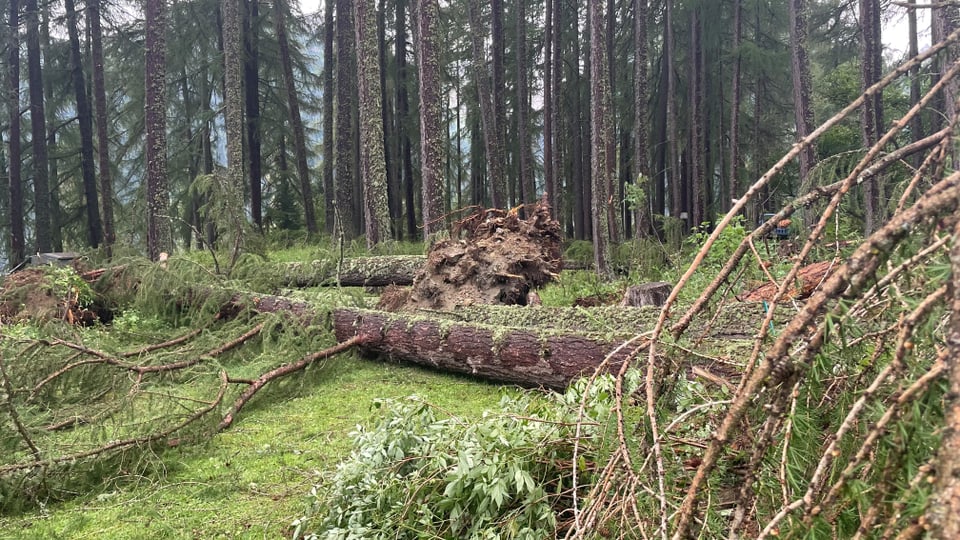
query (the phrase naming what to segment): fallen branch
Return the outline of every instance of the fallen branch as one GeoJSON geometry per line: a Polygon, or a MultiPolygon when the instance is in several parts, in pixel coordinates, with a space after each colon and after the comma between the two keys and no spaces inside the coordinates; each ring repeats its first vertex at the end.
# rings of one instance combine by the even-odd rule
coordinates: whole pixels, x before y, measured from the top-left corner
{"type": "Polygon", "coordinates": [[[302,370],[317,360],[327,358],[345,351],[364,342],[364,336],[358,335],[350,339],[319,352],[308,355],[294,363],[281,366],[265,373],[249,383],[249,385],[234,402],[217,427],[217,431],[223,431],[231,426],[236,416],[249,400],[267,384],[272,381],[302,370]]]}

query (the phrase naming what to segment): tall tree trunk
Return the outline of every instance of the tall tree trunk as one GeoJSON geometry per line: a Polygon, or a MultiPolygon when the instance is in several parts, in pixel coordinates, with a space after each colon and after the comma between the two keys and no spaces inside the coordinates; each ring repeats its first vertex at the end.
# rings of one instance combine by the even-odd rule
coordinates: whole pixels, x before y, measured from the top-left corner
{"type": "Polygon", "coordinates": [[[47,147],[44,135],[46,122],[45,117],[41,62],[39,27],[39,13],[37,0],[26,0],[25,7],[27,26],[26,38],[27,44],[29,90],[31,121],[34,173],[34,202],[36,251],[46,252],[51,250],[52,241],[50,189],[48,179],[48,158],[47,147]]]}
{"type": "Polygon", "coordinates": [[[377,43],[375,0],[354,0],[354,21],[355,25],[358,69],[357,73],[359,97],[360,175],[363,187],[363,204],[368,249],[390,238],[390,225],[387,195],[386,166],[383,139],[382,108],[380,78],[380,64],[377,43]]]}
{"type": "Polygon", "coordinates": [[[244,0],[244,25],[243,37],[245,53],[243,57],[245,112],[248,151],[248,178],[252,219],[257,228],[262,230],[262,167],[260,117],[259,72],[259,0],[244,0]]]}
{"type": "Polygon", "coordinates": [[[666,5],[665,20],[664,55],[665,71],[667,79],[666,97],[667,161],[665,169],[666,182],[670,190],[670,215],[675,218],[679,218],[684,209],[682,205],[681,184],[679,169],[679,158],[678,137],[676,121],[676,83],[674,69],[674,58],[675,52],[673,26],[673,2],[667,1],[666,5]]]}
{"type": "MultiPolygon", "coordinates": [[[[552,105],[551,112],[553,130],[553,143],[554,157],[548,165],[551,169],[553,177],[554,191],[551,201],[555,215],[563,226],[566,204],[564,184],[569,185],[569,180],[564,178],[561,174],[565,146],[562,142],[561,133],[563,129],[562,119],[561,86],[563,59],[561,47],[562,39],[562,17],[560,9],[560,0],[550,0],[553,5],[552,65],[552,81],[550,85],[552,90],[552,105]]],[[[566,220],[569,226],[571,220],[566,220]]]]}
{"type": "Polygon", "coordinates": [[[608,191],[614,171],[612,166],[613,162],[609,152],[613,145],[613,119],[607,56],[607,44],[604,34],[604,0],[590,0],[589,4],[591,25],[590,30],[591,42],[590,46],[591,66],[590,72],[591,134],[591,167],[594,261],[597,272],[601,275],[610,275],[610,233],[609,224],[611,208],[608,191]]]}
{"type": "Polygon", "coordinates": [[[377,32],[378,54],[380,61],[380,77],[382,110],[383,142],[384,149],[387,187],[387,197],[392,239],[401,239],[401,229],[399,223],[401,213],[400,196],[396,166],[397,161],[392,142],[395,138],[394,120],[395,116],[392,101],[387,92],[388,86],[386,74],[389,68],[386,41],[386,14],[387,0],[379,0],[377,11],[377,32]]]}
{"type": "Polygon", "coordinates": [[[88,242],[91,247],[97,248],[102,240],[102,226],[100,217],[94,159],[92,115],[84,78],[77,17],[74,0],[64,0],[66,14],[71,55],[70,65],[72,82],[76,99],[77,115],[81,140],[81,168],[83,189],[86,207],[88,242]]]}
{"type": "Polygon", "coordinates": [[[417,35],[419,42],[416,46],[418,56],[420,112],[422,197],[422,209],[424,233],[425,240],[445,228],[443,217],[442,161],[443,157],[443,135],[444,131],[441,116],[441,72],[437,47],[439,40],[440,9],[438,0],[417,0],[417,35]]]}
{"type": "Polygon", "coordinates": [[[730,165],[728,185],[728,192],[723,194],[723,198],[721,208],[725,211],[729,209],[732,203],[732,199],[740,197],[742,189],[739,180],[740,157],[739,138],[740,110],[742,98],[741,76],[742,72],[742,58],[740,49],[742,42],[742,0],[734,0],[734,15],[733,42],[732,46],[734,51],[733,70],[731,92],[730,132],[729,136],[730,154],[730,165]]]}
{"type": "Polygon", "coordinates": [[[355,226],[354,205],[354,187],[357,182],[357,172],[354,167],[357,152],[353,118],[353,111],[356,106],[355,100],[356,90],[356,54],[355,31],[353,25],[352,0],[337,0],[336,14],[337,66],[336,120],[336,174],[334,180],[335,185],[336,231],[348,240],[354,238],[359,232],[355,226]]]}
{"type": "Polygon", "coordinates": [[[166,21],[166,11],[165,0],[147,1],[145,7],[146,26],[145,47],[145,84],[146,94],[145,113],[147,176],[147,244],[148,254],[151,260],[157,260],[161,252],[170,252],[172,248],[171,229],[169,219],[169,193],[167,177],[166,148],[166,98],[165,85],[166,63],[165,55],[166,51],[165,37],[166,21]]]}
{"type": "Polygon", "coordinates": [[[296,167],[304,211],[307,232],[311,235],[318,233],[311,180],[308,163],[305,131],[301,115],[299,99],[297,92],[285,22],[287,3],[283,0],[274,0],[274,19],[287,102],[289,119],[292,127],[296,167]]]}
{"type": "Polygon", "coordinates": [[[690,225],[699,227],[705,220],[705,168],[704,89],[704,72],[702,38],[702,30],[699,7],[691,7],[690,12],[690,50],[689,73],[690,145],[689,149],[690,171],[690,206],[690,225]]]}
{"type": "Polygon", "coordinates": [[[505,37],[503,25],[504,11],[503,0],[490,0],[491,20],[491,60],[493,92],[493,120],[500,145],[499,149],[501,153],[498,158],[503,162],[505,184],[512,187],[512,181],[508,179],[509,174],[508,167],[507,136],[506,132],[507,118],[505,98],[506,94],[504,56],[505,58],[505,37]]]}
{"type": "MultiPolygon", "coordinates": [[[[504,169],[504,153],[499,130],[499,120],[496,115],[494,92],[491,86],[490,76],[486,68],[484,45],[485,27],[482,23],[478,0],[468,0],[468,9],[474,69],[474,77],[479,93],[481,118],[492,203],[492,207],[503,208],[508,204],[506,179],[504,169]]],[[[497,87],[497,92],[501,91],[503,87],[497,87]]]]}
{"type": "Polygon", "coordinates": [[[634,0],[634,90],[633,173],[637,187],[642,195],[635,209],[635,232],[637,239],[647,236],[651,228],[651,184],[653,180],[650,172],[648,126],[649,113],[648,106],[649,95],[648,84],[648,23],[649,9],[647,0],[634,0]]]}
{"type": "Polygon", "coordinates": [[[223,22],[222,34],[224,54],[224,92],[227,168],[226,182],[222,188],[233,217],[232,229],[233,239],[233,263],[238,254],[238,249],[242,242],[244,225],[243,196],[244,177],[243,138],[244,130],[241,68],[242,64],[242,46],[240,0],[222,0],[221,7],[223,22]]]}
{"type": "Polygon", "coordinates": [[[553,41],[555,32],[554,17],[554,0],[545,0],[544,57],[543,100],[543,148],[544,190],[548,201],[552,208],[553,217],[559,216],[559,209],[556,205],[557,197],[557,189],[554,162],[555,158],[554,153],[554,94],[555,90],[553,76],[553,56],[556,54],[553,41]]]}
{"type": "MultiPolygon", "coordinates": [[[[58,132],[61,126],[60,120],[56,118],[56,114],[46,115],[46,136],[48,183],[50,187],[50,208],[51,248],[55,251],[63,251],[62,227],[64,218],[60,203],[60,180],[58,167],[60,159],[56,156],[58,132]],[[52,150],[54,157],[49,157],[52,150]]],[[[40,6],[40,25],[41,55],[44,59],[54,56],[50,35],[51,2],[47,2],[40,6]]],[[[43,76],[43,94],[45,103],[54,103],[56,96],[53,82],[51,76],[43,76]]],[[[83,192],[83,185],[82,180],[79,185],[81,194],[83,192]]]]}
{"type": "Polygon", "coordinates": [[[397,0],[395,15],[395,57],[397,65],[396,99],[397,103],[397,153],[400,159],[400,177],[403,190],[406,220],[407,235],[410,240],[415,240],[417,236],[417,226],[415,204],[415,193],[413,176],[411,138],[409,133],[410,117],[409,104],[407,50],[407,19],[406,12],[407,0],[397,0]]]}
{"type": "Polygon", "coordinates": [[[334,208],[334,166],[335,162],[334,143],[334,98],[335,94],[334,79],[335,60],[334,51],[334,0],[326,0],[324,6],[324,20],[323,27],[324,37],[323,58],[324,62],[323,71],[323,108],[322,112],[323,120],[323,165],[322,178],[325,206],[325,229],[327,233],[333,234],[335,229],[334,208]]]}
{"type": "MultiPolygon", "coordinates": [[[[793,87],[794,114],[797,140],[803,139],[813,131],[813,111],[811,105],[811,96],[812,80],[807,52],[807,0],[789,0],[790,33],[791,51],[791,66],[793,87]]],[[[800,171],[801,193],[807,192],[811,187],[809,175],[815,161],[815,148],[811,145],[801,151],[799,158],[800,162],[800,171]]],[[[804,221],[808,221],[813,217],[807,214],[804,221]]]]}
{"type": "Polygon", "coordinates": [[[24,202],[21,159],[20,69],[19,0],[9,0],[8,15],[8,97],[7,101],[9,116],[9,192],[10,228],[10,248],[9,261],[11,268],[23,261],[26,255],[24,217],[24,202]]]}
{"type": "Polygon", "coordinates": [[[526,19],[525,6],[526,0],[516,0],[516,47],[517,93],[517,135],[519,143],[519,184],[521,188],[521,203],[531,203],[536,200],[535,181],[533,171],[533,158],[531,144],[528,133],[529,99],[529,91],[527,77],[526,19]]]}
{"type": "Polygon", "coordinates": [[[101,0],[88,0],[88,25],[90,30],[92,47],[94,104],[95,108],[97,135],[97,150],[103,231],[103,238],[107,255],[111,256],[112,246],[116,240],[113,211],[113,196],[112,173],[109,152],[109,142],[107,118],[107,110],[104,73],[104,58],[103,51],[100,6],[101,0]]]}
{"type": "MultiPolygon", "coordinates": [[[[880,79],[882,66],[882,44],[880,40],[880,8],[878,0],[859,0],[861,69],[861,90],[864,91],[880,79]]],[[[882,114],[882,95],[872,94],[865,94],[864,103],[861,109],[861,123],[864,146],[868,148],[874,145],[879,139],[883,125],[882,114]]],[[[883,218],[880,206],[880,187],[876,176],[870,176],[863,182],[864,228],[865,235],[871,234],[883,218]]]]}

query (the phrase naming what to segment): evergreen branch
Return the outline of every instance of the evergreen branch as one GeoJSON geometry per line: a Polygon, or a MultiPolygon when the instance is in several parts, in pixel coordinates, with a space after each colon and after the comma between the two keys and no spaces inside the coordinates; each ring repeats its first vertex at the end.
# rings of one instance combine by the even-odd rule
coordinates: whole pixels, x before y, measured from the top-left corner
{"type": "MultiPolygon", "coordinates": [[[[14,472],[62,464],[104,454],[112,451],[155,442],[165,439],[201,418],[218,407],[222,401],[228,386],[226,373],[222,370],[220,374],[221,383],[218,393],[214,400],[207,406],[197,410],[180,423],[155,433],[145,436],[113,441],[107,444],[93,449],[55,457],[43,460],[39,459],[29,462],[0,466],[0,478],[14,472]]],[[[170,445],[175,445],[177,441],[170,441],[170,445]]]]}

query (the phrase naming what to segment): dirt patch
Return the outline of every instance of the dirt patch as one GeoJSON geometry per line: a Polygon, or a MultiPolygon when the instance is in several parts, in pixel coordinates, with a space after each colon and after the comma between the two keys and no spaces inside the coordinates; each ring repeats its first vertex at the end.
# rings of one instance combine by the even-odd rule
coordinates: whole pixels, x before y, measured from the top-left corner
{"type": "Polygon", "coordinates": [[[381,301],[380,309],[409,310],[422,309],[451,310],[457,307],[479,304],[528,305],[530,292],[554,279],[562,268],[561,234],[559,224],[550,217],[550,209],[544,202],[528,209],[528,217],[522,220],[517,209],[509,211],[484,209],[455,224],[453,238],[435,243],[429,251],[426,264],[417,273],[407,299],[401,299],[395,292],[385,301],[381,301]]]}

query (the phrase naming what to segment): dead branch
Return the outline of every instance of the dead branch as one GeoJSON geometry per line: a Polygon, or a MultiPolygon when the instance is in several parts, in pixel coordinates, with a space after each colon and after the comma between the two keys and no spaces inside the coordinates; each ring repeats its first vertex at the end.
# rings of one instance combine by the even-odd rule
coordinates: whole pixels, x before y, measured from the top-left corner
{"type": "Polygon", "coordinates": [[[6,397],[5,404],[10,417],[22,439],[29,448],[35,459],[41,459],[41,454],[39,449],[32,440],[27,430],[21,421],[16,408],[13,403],[14,391],[6,371],[4,360],[2,354],[0,354],[0,376],[6,397]]]}
{"type": "Polygon", "coordinates": [[[267,383],[304,369],[315,361],[333,356],[363,343],[365,339],[361,334],[350,339],[319,352],[310,354],[296,362],[278,367],[261,375],[251,383],[234,402],[217,427],[217,431],[223,431],[231,426],[236,416],[255,394],[261,390],[267,383]]]}
{"type": "MultiPolygon", "coordinates": [[[[960,191],[960,171],[939,182],[920,198],[915,205],[893,218],[865,241],[855,252],[846,263],[841,266],[808,301],[801,312],[795,316],[759,365],[742,385],[703,457],[702,461],[688,488],[680,512],[675,538],[682,538],[691,524],[701,486],[713,469],[727,442],[746,412],[748,405],[767,378],[776,368],[781,370],[790,363],[789,346],[804,333],[806,328],[823,309],[827,302],[843,293],[854,294],[864,286],[866,277],[872,274],[879,265],[880,257],[886,254],[924,219],[930,219],[955,209],[960,191]]],[[[808,344],[804,355],[812,355],[819,349],[820,343],[815,336],[808,344]]]]}

